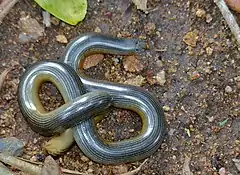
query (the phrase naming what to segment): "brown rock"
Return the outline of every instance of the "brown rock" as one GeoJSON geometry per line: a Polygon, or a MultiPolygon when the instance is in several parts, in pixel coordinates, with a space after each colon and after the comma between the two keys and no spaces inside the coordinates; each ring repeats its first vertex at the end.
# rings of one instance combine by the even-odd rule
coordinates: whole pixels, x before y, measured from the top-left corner
{"type": "Polygon", "coordinates": [[[137,56],[127,56],[123,61],[123,65],[125,70],[131,72],[138,72],[142,71],[144,67],[142,63],[139,60],[137,56]]]}
{"type": "Polygon", "coordinates": [[[101,62],[103,60],[104,56],[103,54],[93,54],[95,55],[91,55],[87,57],[86,58],[83,65],[83,69],[86,69],[84,70],[91,68],[89,67],[93,67],[95,66],[101,62]]]}
{"type": "Polygon", "coordinates": [[[59,166],[51,156],[47,156],[44,162],[44,165],[42,170],[41,175],[60,175],[61,173],[60,168],[59,166]]]}
{"type": "Polygon", "coordinates": [[[44,28],[40,25],[36,19],[29,17],[31,16],[21,17],[18,23],[20,27],[21,33],[19,34],[18,41],[21,43],[26,43],[28,42],[37,40],[40,37],[44,35],[44,28]]]}

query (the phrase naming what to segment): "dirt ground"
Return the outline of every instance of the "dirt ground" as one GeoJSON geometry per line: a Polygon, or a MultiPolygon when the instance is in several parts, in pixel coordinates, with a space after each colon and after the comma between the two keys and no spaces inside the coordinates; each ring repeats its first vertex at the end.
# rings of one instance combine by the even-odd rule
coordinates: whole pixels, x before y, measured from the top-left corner
{"type": "MultiPolygon", "coordinates": [[[[147,39],[151,48],[141,55],[140,59],[145,68],[141,72],[130,74],[124,69],[121,58],[117,64],[114,60],[119,56],[106,55],[104,60],[98,65],[87,70],[87,74],[93,77],[113,81],[121,81],[139,75],[146,78],[150,73],[154,75],[163,70],[166,75],[166,83],[161,86],[147,81],[141,86],[156,95],[164,107],[166,120],[168,125],[168,134],[160,148],[151,156],[138,174],[143,175],[151,174],[168,175],[174,175],[183,174],[184,163],[190,157],[189,167],[193,174],[209,175],[218,174],[220,168],[225,168],[227,174],[238,175],[238,170],[231,159],[240,158],[240,124],[239,111],[240,69],[239,65],[240,55],[230,31],[213,1],[195,0],[148,0],[149,8],[153,9],[147,15],[140,11],[127,0],[115,1],[111,0],[89,1],[88,11],[85,20],[76,26],[71,26],[62,22],[45,29],[45,35],[37,41],[24,44],[18,43],[18,36],[21,31],[18,25],[19,18],[23,15],[29,15],[37,20],[42,26],[42,9],[33,2],[27,0],[19,3],[13,8],[0,27],[0,73],[7,68],[12,68],[4,82],[0,97],[0,137],[14,136],[27,142],[23,157],[35,161],[43,161],[43,146],[50,138],[43,137],[31,130],[23,118],[18,106],[17,97],[17,87],[19,83],[19,78],[28,65],[43,59],[56,59],[60,57],[66,44],[61,44],[56,41],[56,36],[63,33],[69,41],[82,33],[94,31],[99,27],[102,33],[108,33],[114,36],[135,37],[142,37],[147,39]],[[190,32],[197,36],[196,47],[193,42],[187,45],[183,40],[184,36],[190,32]],[[202,17],[197,17],[196,12],[201,8],[207,13],[202,17]]],[[[133,137],[141,128],[141,120],[137,115],[131,112],[117,109],[111,112],[98,126],[98,131],[102,138],[113,140],[119,140],[133,137]]],[[[114,166],[98,164],[86,158],[75,144],[69,151],[55,158],[63,168],[73,169],[90,174],[117,174],[132,170],[140,165],[142,161],[114,166]]],[[[55,88],[50,85],[45,85],[40,92],[43,103],[50,110],[62,104],[61,97],[55,88]]]]}

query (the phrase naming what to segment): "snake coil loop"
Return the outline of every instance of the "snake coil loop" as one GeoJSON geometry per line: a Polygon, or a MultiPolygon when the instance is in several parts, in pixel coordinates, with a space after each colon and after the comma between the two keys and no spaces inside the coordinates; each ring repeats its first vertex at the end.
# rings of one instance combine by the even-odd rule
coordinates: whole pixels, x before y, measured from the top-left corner
{"type": "Polygon", "coordinates": [[[158,100],[143,88],[98,80],[92,79],[86,76],[83,71],[83,64],[85,57],[94,53],[101,53],[125,55],[130,55],[142,50],[143,42],[133,39],[114,38],[114,37],[93,33],[86,33],[69,43],[63,55],[59,61],[42,61],[31,66],[24,74],[21,79],[19,87],[19,104],[23,115],[33,130],[43,135],[49,135],[62,132],[68,128],[74,128],[74,138],[82,152],[94,161],[106,164],[115,164],[140,160],[149,156],[159,148],[165,133],[165,123],[164,114],[158,100]],[[94,117],[100,113],[108,110],[110,106],[132,110],[139,114],[143,122],[142,132],[137,137],[117,142],[106,142],[100,139],[97,133],[94,121],[94,117]],[[48,113],[44,111],[43,107],[38,96],[38,91],[41,84],[46,81],[50,81],[56,85],[64,99],[65,104],[57,109],[48,113]]]}

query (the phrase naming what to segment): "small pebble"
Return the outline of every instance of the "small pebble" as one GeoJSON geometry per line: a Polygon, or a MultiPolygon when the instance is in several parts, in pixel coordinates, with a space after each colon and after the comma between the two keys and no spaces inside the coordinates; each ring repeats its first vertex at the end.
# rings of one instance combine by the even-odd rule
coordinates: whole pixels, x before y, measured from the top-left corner
{"type": "Polygon", "coordinates": [[[56,39],[59,43],[63,43],[64,44],[68,43],[68,41],[65,35],[58,35],[57,34],[56,39]]]}
{"type": "Polygon", "coordinates": [[[34,144],[36,144],[38,140],[39,139],[34,138],[33,141],[34,144]]]}
{"type": "Polygon", "coordinates": [[[231,93],[232,91],[232,87],[228,86],[225,87],[225,92],[227,93],[231,93]]]}
{"type": "Polygon", "coordinates": [[[94,31],[94,32],[99,33],[103,32],[102,31],[101,28],[97,27],[96,27],[94,31]]]}
{"type": "Polygon", "coordinates": [[[150,22],[148,23],[144,26],[145,31],[150,34],[154,32],[156,28],[156,25],[153,23],[150,22]]]}
{"type": "Polygon", "coordinates": [[[209,23],[212,21],[212,16],[209,14],[207,14],[206,17],[206,22],[209,23]]]}
{"type": "Polygon", "coordinates": [[[226,173],[226,169],[223,167],[219,169],[219,175],[228,175],[226,173]]]}
{"type": "Polygon", "coordinates": [[[58,164],[51,156],[47,156],[45,160],[44,159],[44,163],[41,171],[41,175],[58,175],[62,174],[60,168],[58,164]]]}
{"type": "Polygon", "coordinates": [[[207,117],[209,122],[210,122],[210,123],[214,121],[215,118],[212,116],[211,117],[207,117]]]}
{"type": "Polygon", "coordinates": [[[170,128],[169,132],[167,133],[171,136],[172,136],[176,130],[177,129],[170,128]]]}
{"type": "Polygon", "coordinates": [[[86,171],[89,173],[93,173],[95,171],[91,168],[90,168],[86,171]]]}
{"type": "Polygon", "coordinates": [[[130,129],[129,132],[132,133],[134,132],[134,129],[130,129]]]}
{"type": "Polygon", "coordinates": [[[201,75],[196,71],[193,71],[190,76],[191,81],[192,80],[195,80],[199,78],[200,78],[201,75]]]}
{"type": "Polygon", "coordinates": [[[30,159],[30,161],[35,162],[37,162],[37,157],[36,156],[32,156],[30,159]]]}
{"type": "Polygon", "coordinates": [[[213,49],[211,47],[207,47],[206,50],[207,55],[210,56],[213,54],[213,49]]]}
{"type": "Polygon", "coordinates": [[[206,16],[206,11],[202,9],[198,9],[196,12],[196,16],[200,18],[202,18],[206,16]]]}
{"type": "Polygon", "coordinates": [[[164,111],[166,112],[170,111],[170,107],[166,105],[164,105],[163,108],[164,111]]]}
{"type": "Polygon", "coordinates": [[[102,168],[101,171],[103,175],[109,175],[110,173],[108,169],[104,168],[102,168]]]}
{"type": "Polygon", "coordinates": [[[90,159],[85,156],[81,156],[81,160],[84,162],[90,161],[88,160],[90,159]]]}
{"type": "Polygon", "coordinates": [[[166,78],[165,71],[163,70],[158,73],[157,74],[155,77],[156,79],[156,83],[162,86],[166,83],[166,78]]]}
{"type": "Polygon", "coordinates": [[[43,21],[43,25],[44,23],[46,27],[51,27],[50,13],[46,11],[42,11],[43,21]]]}

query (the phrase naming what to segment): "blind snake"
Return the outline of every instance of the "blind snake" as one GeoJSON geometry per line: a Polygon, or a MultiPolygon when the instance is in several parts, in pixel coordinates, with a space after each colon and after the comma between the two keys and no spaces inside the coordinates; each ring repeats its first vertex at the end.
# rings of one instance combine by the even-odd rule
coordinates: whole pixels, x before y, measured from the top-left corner
{"type": "Polygon", "coordinates": [[[118,38],[106,35],[94,33],[85,33],[70,42],[60,59],[56,61],[51,60],[41,61],[33,64],[25,71],[20,80],[18,97],[20,109],[23,115],[33,130],[43,135],[47,136],[62,132],[68,128],[73,128],[75,141],[85,155],[94,161],[105,164],[116,164],[136,161],[148,157],[158,149],[163,139],[165,132],[165,120],[162,108],[157,98],[147,91],[140,87],[133,86],[93,79],[85,75],[83,69],[83,63],[86,57],[94,53],[99,53],[123,55],[131,55],[142,51],[144,44],[141,40],[134,39],[118,38]],[[108,142],[100,139],[96,130],[94,121],[94,117],[108,110],[110,106],[131,110],[139,114],[142,120],[143,126],[140,134],[133,138],[115,142],[108,142]],[[46,112],[41,103],[38,95],[38,91],[42,83],[48,81],[52,82],[59,90],[65,102],[65,104],[51,112],[46,112]]]}

